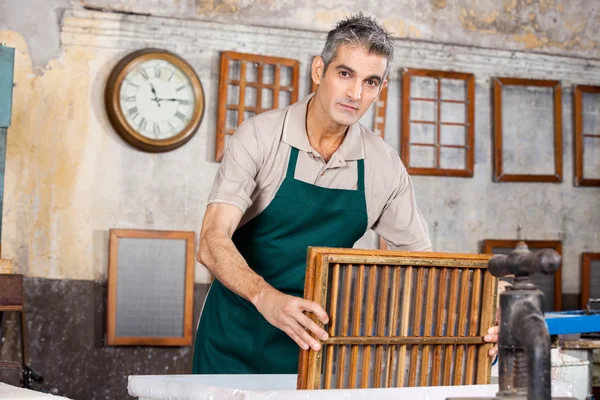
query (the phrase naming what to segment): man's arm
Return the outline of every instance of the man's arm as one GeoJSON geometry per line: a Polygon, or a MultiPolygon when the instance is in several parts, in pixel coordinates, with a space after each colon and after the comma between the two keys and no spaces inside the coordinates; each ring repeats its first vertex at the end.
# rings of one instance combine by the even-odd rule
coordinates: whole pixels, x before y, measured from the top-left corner
{"type": "Polygon", "coordinates": [[[285,332],[303,349],[308,350],[309,346],[316,350],[320,348],[319,343],[309,335],[306,329],[311,331],[323,340],[327,339],[327,333],[302,312],[307,311],[313,312],[323,323],[328,323],[328,317],[326,313],[317,303],[297,297],[287,295],[275,289],[249,267],[231,239],[243,215],[242,211],[234,205],[218,203],[208,205],[203,221],[197,260],[208,268],[215,277],[226,287],[252,303],[268,322],[285,332]]]}

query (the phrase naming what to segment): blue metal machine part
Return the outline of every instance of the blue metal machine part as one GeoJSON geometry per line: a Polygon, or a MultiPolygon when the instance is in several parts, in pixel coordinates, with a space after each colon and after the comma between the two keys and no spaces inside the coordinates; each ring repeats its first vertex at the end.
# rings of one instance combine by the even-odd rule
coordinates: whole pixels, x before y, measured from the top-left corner
{"type": "Polygon", "coordinates": [[[579,311],[550,312],[545,313],[545,317],[549,332],[550,335],[577,334],[578,333],[593,333],[600,332],[600,311],[577,310],[579,311]]]}

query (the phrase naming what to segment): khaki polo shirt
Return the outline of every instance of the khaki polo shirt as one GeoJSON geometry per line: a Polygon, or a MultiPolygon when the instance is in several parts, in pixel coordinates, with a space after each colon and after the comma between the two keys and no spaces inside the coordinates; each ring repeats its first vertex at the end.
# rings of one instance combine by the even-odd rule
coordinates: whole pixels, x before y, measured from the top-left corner
{"type": "MultiPolygon", "coordinates": [[[[291,147],[299,148],[299,153],[295,173],[295,179],[326,188],[347,189],[357,190],[357,160],[364,159],[366,201],[368,217],[368,226],[384,238],[392,249],[419,251],[431,247],[426,223],[416,203],[412,182],[396,151],[376,135],[359,123],[350,126],[342,143],[327,163],[309,144],[306,127],[306,117],[308,103],[313,94],[286,108],[265,112],[245,121],[227,141],[225,153],[210,194],[208,204],[218,203],[230,204],[237,207],[244,213],[239,226],[244,224],[264,211],[274,197],[286,174],[291,147]]],[[[313,221],[316,225],[322,221],[313,221]]]]}

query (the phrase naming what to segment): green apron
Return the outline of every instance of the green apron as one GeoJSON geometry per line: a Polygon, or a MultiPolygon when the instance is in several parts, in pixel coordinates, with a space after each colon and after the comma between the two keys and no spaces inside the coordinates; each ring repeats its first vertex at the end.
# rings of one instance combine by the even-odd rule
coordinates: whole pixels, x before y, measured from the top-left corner
{"type": "MultiPolygon", "coordinates": [[[[286,176],[272,201],[261,214],[236,230],[232,238],[237,248],[252,269],[275,288],[289,295],[303,297],[307,250],[308,246],[320,246],[350,248],[365,233],[367,226],[367,214],[364,187],[364,160],[358,160],[358,190],[329,189],[296,180],[294,176],[299,150],[292,146],[286,176]]],[[[297,374],[300,347],[285,333],[267,322],[251,303],[229,290],[215,279],[208,293],[199,322],[194,351],[193,373],[208,374],[297,374]]]]}

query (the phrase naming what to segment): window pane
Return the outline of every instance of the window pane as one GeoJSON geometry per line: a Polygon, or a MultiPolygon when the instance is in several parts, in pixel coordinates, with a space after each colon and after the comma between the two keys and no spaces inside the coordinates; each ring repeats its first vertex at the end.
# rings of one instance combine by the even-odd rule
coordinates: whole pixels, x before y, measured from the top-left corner
{"type": "Polygon", "coordinates": [[[600,93],[582,93],[582,106],[583,128],[583,133],[590,134],[600,134],[600,93]]]}
{"type": "Polygon", "coordinates": [[[437,79],[433,78],[416,76],[411,76],[410,81],[410,98],[428,98],[433,99],[437,98],[437,79]]]}
{"type": "Polygon", "coordinates": [[[410,143],[421,143],[434,144],[436,139],[436,125],[430,124],[410,123],[410,143]]]}
{"type": "Polygon", "coordinates": [[[436,168],[435,153],[435,147],[414,146],[410,146],[410,167],[423,168],[436,168]]]}
{"type": "Polygon", "coordinates": [[[410,119],[413,121],[417,120],[420,121],[428,121],[435,122],[437,117],[437,105],[435,102],[423,101],[416,101],[414,100],[410,102],[410,119]]]}
{"type": "Polygon", "coordinates": [[[441,128],[441,144],[452,145],[459,145],[464,146],[466,143],[466,128],[462,126],[443,125],[442,123],[441,128]]]}
{"type": "Polygon", "coordinates": [[[441,90],[442,96],[440,97],[444,100],[458,100],[465,101],[467,96],[466,89],[466,80],[446,79],[441,79],[441,90]]]}
{"type": "Polygon", "coordinates": [[[600,179],[600,138],[590,137],[585,137],[583,141],[583,177],[586,179],[600,179]]]}
{"type": "Polygon", "coordinates": [[[554,143],[555,139],[554,124],[554,101],[553,88],[547,87],[540,87],[505,85],[502,89],[502,131],[503,153],[503,171],[507,174],[554,175],[555,171],[554,158],[554,143]]]}
{"type": "Polygon", "coordinates": [[[246,81],[249,82],[257,82],[258,72],[258,64],[253,62],[246,62],[246,81]]]}
{"type": "Polygon", "coordinates": [[[466,123],[466,108],[465,104],[457,103],[446,103],[442,102],[441,107],[441,122],[449,122],[466,123]]]}
{"type": "Polygon", "coordinates": [[[467,167],[465,165],[466,159],[466,154],[465,149],[459,148],[453,148],[441,147],[440,152],[440,168],[444,169],[448,169],[463,170],[467,167]]]}

